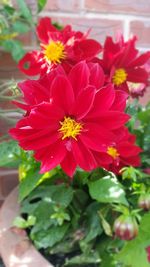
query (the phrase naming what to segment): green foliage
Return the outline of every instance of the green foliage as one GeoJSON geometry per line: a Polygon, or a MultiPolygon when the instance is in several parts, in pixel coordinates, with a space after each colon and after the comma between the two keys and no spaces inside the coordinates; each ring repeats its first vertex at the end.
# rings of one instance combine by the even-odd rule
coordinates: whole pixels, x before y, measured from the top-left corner
{"type": "Polygon", "coordinates": [[[104,177],[101,179],[94,181],[88,183],[89,189],[89,190],[91,197],[99,202],[106,203],[118,203],[126,205],[128,205],[128,203],[125,197],[125,191],[124,191],[122,186],[117,180],[117,179],[111,177],[113,176],[109,175],[105,177],[104,177]]]}
{"type": "Polygon", "coordinates": [[[34,216],[30,215],[29,215],[27,219],[28,220],[22,219],[24,218],[17,216],[19,217],[16,217],[13,223],[13,225],[19,228],[24,228],[22,229],[27,228],[34,225],[36,221],[36,218],[34,216]]]}
{"type": "Polygon", "coordinates": [[[20,162],[20,158],[19,160],[18,156],[20,153],[20,147],[19,147],[17,142],[12,140],[10,141],[4,141],[1,143],[0,144],[0,167],[18,167],[18,166],[20,162]]]}
{"type": "Polygon", "coordinates": [[[36,1],[38,2],[38,12],[42,11],[42,10],[44,7],[47,1],[48,0],[40,0],[36,1]]]}
{"type": "Polygon", "coordinates": [[[6,51],[11,53],[14,60],[18,61],[22,58],[25,53],[25,52],[20,41],[16,40],[10,40],[12,39],[3,41],[2,45],[4,46],[6,51]]]}
{"type": "Polygon", "coordinates": [[[21,15],[29,21],[30,21],[31,24],[32,22],[32,14],[30,9],[24,0],[17,0],[17,4],[18,4],[21,15]]]}
{"type": "Polygon", "coordinates": [[[141,267],[141,266],[145,267],[149,267],[150,265],[150,264],[148,261],[146,253],[146,247],[150,245],[150,213],[148,213],[143,216],[140,226],[139,231],[138,237],[133,240],[125,244],[125,245],[123,248],[115,258],[120,262],[124,264],[125,267],[129,266],[132,267],[141,267]]]}

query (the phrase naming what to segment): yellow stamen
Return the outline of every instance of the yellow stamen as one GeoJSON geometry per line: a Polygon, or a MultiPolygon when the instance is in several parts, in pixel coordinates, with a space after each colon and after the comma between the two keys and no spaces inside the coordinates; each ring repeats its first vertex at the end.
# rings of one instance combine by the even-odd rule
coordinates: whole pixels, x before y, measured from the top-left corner
{"type": "Polygon", "coordinates": [[[127,78],[127,74],[125,70],[122,68],[118,69],[117,68],[112,78],[113,83],[117,86],[118,86],[125,82],[127,78]]]}
{"type": "Polygon", "coordinates": [[[64,120],[62,121],[60,121],[61,129],[60,127],[59,132],[61,132],[63,134],[62,139],[63,141],[66,138],[72,137],[73,139],[77,140],[77,134],[78,136],[81,132],[83,127],[82,124],[77,122],[73,119],[69,117],[64,117],[64,120]]]}
{"type": "Polygon", "coordinates": [[[47,45],[43,45],[44,49],[44,57],[48,63],[60,64],[62,60],[66,57],[66,54],[65,49],[63,43],[62,43],[59,41],[56,42],[52,41],[47,45]]]}
{"type": "Polygon", "coordinates": [[[117,159],[115,158],[119,157],[119,153],[118,153],[117,149],[111,146],[107,148],[107,154],[111,156],[112,157],[114,158],[112,159],[117,159]]]}

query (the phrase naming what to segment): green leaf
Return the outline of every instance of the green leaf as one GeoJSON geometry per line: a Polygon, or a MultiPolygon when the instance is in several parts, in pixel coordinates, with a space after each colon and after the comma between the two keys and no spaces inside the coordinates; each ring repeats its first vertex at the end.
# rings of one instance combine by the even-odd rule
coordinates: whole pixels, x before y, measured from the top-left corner
{"type": "Polygon", "coordinates": [[[86,228],[85,228],[87,233],[85,238],[84,240],[85,242],[89,242],[95,238],[99,235],[101,235],[103,231],[101,225],[100,219],[98,213],[98,212],[100,208],[100,203],[95,202],[91,204],[90,204],[86,210],[86,216],[87,214],[86,223],[86,228]]]}
{"type": "Polygon", "coordinates": [[[21,13],[23,17],[24,16],[29,22],[32,22],[32,14],[28,6],[24,0],[17,0],[18,5],[21,13]]]}
{"type": "Polygon", "coordinates": [[[38,0],[38,12],[42,11],[42,10],[44,7],[47,1],[48,0],[38,0]]]}
{"type": "Polygon", "coordinates": [[[13,25],[13,31],[16,32],[21,33],[25,33],[29,31],[30,29],[30,27],[25,23],[20,21],[16,21],[13,25]]]}
{"type": "Polygon", "coordinates": [[[13,225],[19,228],[22,228],[23,229],[27,227],[27,225],[26,220],[19,216],[17,217],[16,217],[13,223],[13,225]]]}
{"type": "Polygon", "coordinates": [[[12,39],[3,41],[3,45],[6,51],[10,52],[11,53],[14,60],[18,62],[23,56],[25,53],[24,49],[22,47],[21,41],[20,43],[18,40],[10,40],[12,39]]]}
{"type": "Polygon", "coordinates": [[[135,267],[149,267],[150,265],[150,264],[148,261],[146,253],[146,247],[150,245],[150,211],[149,213],[145,214],[143,218],[142,219],[139,230],[139,233],[137,237],[133,240],[126,243],[126,244],[120,252],[115,258],[126,266],[135,267]]]}
{"type": "Polygon", "coordinates": [[[49,248],[56,244],[57,242],[61,241],[65,234],[69,226],[69,224],[64,224],[66,225],[58,226],[53,226],[47,230],[40,231],[35,234],[34,237],[35,245],[39,248],[49,248]]]}
{"type": "Polygon", "coordinates": [[[126,205],[128,205],[128,203],[125,197],[125,193],[123,189],[121,184],[114,178],[110,177],[112,176],[107,176],[103,178],[92,182],[89,182],[88,184],[89,188],[89,192],[91,196],[91,197],[99,202],[106,203],[118,203],[126,205]]]}
{"type": "Polygon", "coordinates": [[[20,149],[16,141],[10,140],[12,141],[5,141],[2,143],[0,143],[0,167],[14,167],[18,166],[19,162],[18,160],[17,162],[15,155],[20,153],[20,149]]]}
{"type": "Polygon", "coordinates": [[[78,267],[76,266],[81,267],[82,265],[85,266],[90,266],[88,265],[98,263],[100,262],[100,258],[98,253],[95,251],[91,251],[88,255],[82,254],[78,256],[75,256],[70,259],[66,259],[65,265],[63,266],[74,266],[78,267]]]}
{"type": "Polygon", "coordinates": [[[21,180],[19,187],[19,201],[21,201],[30,194],[33,190],[34,189],[37,187],[39,179],[40,180],[42,176],[42,174],[39,174],[39,170],[35,170],[37,171],[31,169],[30,172],[29,170],[26,176],[23,180],[21,180]]]}

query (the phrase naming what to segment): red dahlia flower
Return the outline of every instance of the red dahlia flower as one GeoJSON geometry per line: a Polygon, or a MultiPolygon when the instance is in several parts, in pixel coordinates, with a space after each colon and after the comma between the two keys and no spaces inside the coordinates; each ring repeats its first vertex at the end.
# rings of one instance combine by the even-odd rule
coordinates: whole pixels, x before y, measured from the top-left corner
{"type": "MultiPolygon", "coordinates": [[[[27,111],[27,115],[30,112],[31,108],[36,106],[44,101],[49,103],[51,92],[51,85],[56,76],[61,75],[66,75],[63,68],[60,65],[54,69],[47,75],[42,76],[38,81],[36,80],[26,80],[22,82],[18,83],[18,85],[20,89],[23,94],[23,103],[21,102],[13,101],[17,106],[27,111]]],[[[75,71],[77,76],[82,76],[83,83],[87,78],[87,82],[91,85],[94,86],[97,90],[103,86],[105,77],[102,69],[98,64],[94,63],[88,63],[88,65],[84,65],[84,64],[85,63],[81,62],[72,70],[74,71],[70,71],[68,78],[72,80],[72,76],[73,76],[75,71]],[[84,77],[86,74],[86,78],[84,77]]],[[[126,100],[122,95],[121,99],[124,101],[124,108],[126,104],[125,100],[126,100]]],[[[120,103],[123,107],[122,103],[120,103]]],[[[115,107],[117,104],[116,102],[115,107]]],[[[108,98],[109,100],[109,95],[108,98]]],[[[117,96],[116,99],[117,101],[117,96]]]]}
{"type": "Polygon", "coordinates": [[[117,136],[117,141],[109,144],[108,146],[104,147],[103,153],[98,153],[97,152],[94,154],[97,159],[98,164],[100,164],[107,169],[114,172],[114,173],[118,174],[121,169],[125,166],[139,166],[140,164],[140,158],[139,154],[142,150],[136,144],[135,146],[135,142],[136,136],[130,133],[129,133],[127,128],[122,128],[113,131],[117,136]],[[105,161],[101,162],[101,160],[102,154],[105,155],[105,161]]]}
{"type": "Polygon", "coordinates": [[[134,97],[142,95],[143,90],[144,90],[148,80],[148,72],[144,66],[150,57],[150,52],[145,53],[139,56],[139,51],[135,47],[136,36],[126,42],[124,40],[122,35],[119,39],[115,44],[111,37],[107,37],[104,45],[103,52],[103,57],[100,61],[100,65],[101,64],[107,77],[107,82],[112,82],[116,89],[120,89],[126,91],[132,95],[132,90],[134,97]],[[137,90],[134,89],[137,87],[137,90]],[[136,95],[135,93],[136,90],[136,95]]]}
{"type": "Polygon", "coordinates": [[[39,23],[37,27],[37,35],[40,41],[41,49],[38,51],[33,51],[28,53],[20,60],[19,65],[20,70],[26,74],[31,76],[39,74],[43,75],[48,72],[59,64],[62,64],[65,70],[68,71],[72,65],[82,60],[90,60],[98,54],[101,50],[101,45],[96,41],[92,39],[87,39],[87,34],[83,34],[82,32],[72,30],[70,25],[67,26],[60,30],[53,26],[50,18],[47,17],[40,19],[39,23]]]}
{"type": "MultiPolygon", "coordinates": [[[[10,130],[11,135],[17,140],[18,140],[21,147],[26,150],[34,150],[36,159],[42,162],[41,171],[42,173],[50,170],[60,164],[63,170],[70,176],[72,176],[77,166],[79,166],[86,171],[90,171],[98,166],[94,153],[94,152],[103,150],[103,146],[107,146],[118,138],[113,131],[118,129],[124,125],[124,123],[128,121],[129,116],[120,111],[125,105],[125,98],[123,94],[117,94],[111,85],[98,90],[97,78],[94,82],[94,75],[96,75],[96,70],[91,77],[88,65],[84,62],[81,62],[74,66],[68,76],[65,74],[57,74],[55,78],[48,84],[43,85],[43,91],[50,90],[49,99],[45,100],[45,94],[44,97],[44,101],[39,104],[31,106],[29,114],[18,122],[15,128],[10,130]],[[117,107],[116,111],[114,106],[115,102],[117,107]],[[112,106],[114,110],[110,110],[112,106]]],[[[28,81],[28,89],[30,92],[30,81],[28,81]]],[[[31,81],[31,87],[33,82],[31,81]]]]}

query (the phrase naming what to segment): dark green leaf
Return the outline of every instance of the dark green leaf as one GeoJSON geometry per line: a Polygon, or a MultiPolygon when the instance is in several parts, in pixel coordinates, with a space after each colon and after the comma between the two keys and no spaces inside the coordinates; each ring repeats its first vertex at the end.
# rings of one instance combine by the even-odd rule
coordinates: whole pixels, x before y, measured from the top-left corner
{"type": "Polygon", "coordinates": [[[88,182],[89,190],[91,197],[99,202],[106,203],[118,203],[126,205],[128,205],[128,203],[125,197],[125,193],[123,189],[121,184],[115,179],[110,176],[107,176],[103,178],[92,182],[88,182]]]}
{"type": "Polygon", "coordinates": [[[32,190],[36,188],[38,184],[38,181],[41,179],[42,175],[38,173],[40,172],[37,170],[38,171],[32,170],[30,170],[27,174],[25,178],[20,182],[19,189],[19,200],[21,201],[26,197],[32,192],[32,190]]]}
{"type": "Polygon", "coordinates": [[[64,224],[66,225],[58,226],[54,226],[48,229],[49,230],[41,231],[37,232],[34,236],[35,245],[39,248],[49,248],[56,244],[57,242],[61,241],[65,234],[69,226],[69,224],[64,224]]]}

